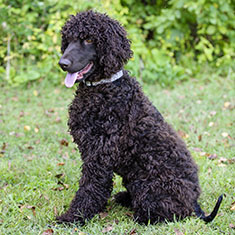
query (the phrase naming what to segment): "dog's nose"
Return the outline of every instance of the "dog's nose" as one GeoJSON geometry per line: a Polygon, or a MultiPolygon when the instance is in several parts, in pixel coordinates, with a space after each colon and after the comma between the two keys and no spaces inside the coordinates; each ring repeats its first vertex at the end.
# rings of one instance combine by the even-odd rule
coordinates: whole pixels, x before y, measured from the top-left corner
{"type": "Polygon", "coordinates": [[[59,62],[60,67],[64,70],[66,70],[70,67],[71,63],[71,61],[70,60],[61,58],[59,62]]]}

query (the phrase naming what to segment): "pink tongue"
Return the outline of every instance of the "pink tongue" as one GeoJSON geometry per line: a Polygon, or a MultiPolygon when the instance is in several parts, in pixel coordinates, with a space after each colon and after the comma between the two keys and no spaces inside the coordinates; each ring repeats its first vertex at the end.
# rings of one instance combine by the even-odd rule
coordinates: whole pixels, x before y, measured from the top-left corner
{"type": "Polygon", "coordinates": [[[70,88],[71,87],[73,86],[77,78],[78,72],[74,73],[69,73],[66,75],[65,82],[66,87],[70,88]]]}

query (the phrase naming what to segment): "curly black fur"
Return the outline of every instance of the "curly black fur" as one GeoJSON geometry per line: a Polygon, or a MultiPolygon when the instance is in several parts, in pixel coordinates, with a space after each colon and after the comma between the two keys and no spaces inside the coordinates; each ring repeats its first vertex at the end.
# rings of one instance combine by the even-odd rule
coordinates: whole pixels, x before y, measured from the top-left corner
{"type": "Polygon", "coordinates": [[[130,47],[130,42],[126,36],[126,32],[122,26],[116,21],[110,18],[106,15],[100,14],[89,11],[80,13],[75,16],[70,16],[70,20],[68,20],[62,29],[62,44],[61,49],[63,53],[67,47],[72,40],[77,40],[78,38],[83,40],[88,38],[92,40],[96,46],[96,52],[98,56],[97,63],[98,64],[97,69],[93,76],[87,79],[93,81],[98,80],[101,78],[108,78],[115,73],[131,58],[132,54],[130,47]]]}
{"type": "Polygon", "coordinates": [[[69,119],[68,123],[71,134],[81,153],[83,164],[79,188],[67,212],[56,219],[61,222],[73,222],[78,221],[82,223],[91,218],[96,214],[104,210],[113,188],[112,178],[114,172],[122,177],[126,191],[116,194],[116,201],[133,209],[134,213],[134,219],[138,222],[143,224],[162,222],[166,220],[182,219],[196,211],[199,217],[206,218],[197,203],[200,193],[200,188],[198,180],[198,169],[184,143],[162,116],[143,93],[137,81],[128,75],[127,71],[123,70],[123,66],[131,56],[130,42],[126,37],[126,33],[119,23],[106,15],[94,12],[89,10],[70,17],[62,30],[62,52],[64,52],[71,41],[92,39],[96,49],[95,71],[85,79],[91,81],[98,81],[104,78],[108,78],[115,73],[122,69],[125,74],[118,80],[111,83],[88,87],[85,82],[81,82],[78,87],[73,101],[69,109],[69,119]]]}

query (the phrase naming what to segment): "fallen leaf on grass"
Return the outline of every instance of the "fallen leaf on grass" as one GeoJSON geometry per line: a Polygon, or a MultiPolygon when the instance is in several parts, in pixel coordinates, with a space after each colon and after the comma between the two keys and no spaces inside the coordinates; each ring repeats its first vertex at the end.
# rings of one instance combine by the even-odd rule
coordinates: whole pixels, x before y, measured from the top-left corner
{"type": "Polygon", "coordinates": [[[210,133],[205,131],[205,132],[202,133],[205,135],[210,136],[210,133]]]}
{"type": "Polygon", "coordinates": [[[61,191],[65,189],[65,187],[61,186],[62,187],[53,188],[53,191],[61,191]]]}
{"type": "Polygon", "coordinates": [[[65,174],[63,173],[61,173],[54,176],[57,178],[61,178],[65,176],[65,174]]]}
{"type": "Polygon", "coordinates": [[[233,210],[234,212],[235,208],[235,200],[231,205],[230,211],[231,210],[233,210]]]}
{"type": "Polygon", "coordinates": [[[106,218],[108,215],[108,213],[106,212],[101,212],[100,214],[99,212],[99,217],[102,219],[106,218]]]}
{"type": "Polygon", "coordinates": [[[210,154],[208,157],[208,159],[213,160],[218,158],[219,157],[215,154],[210,154]]]}
{"type": "Polygon", "coordinates": [[[230,159],[228,159],[228,163],[231,164],[235,163],[235,157],[234,157],[230,159]]]}
{"type": "Polygon", "coordinates": [[[8,145],[4,142],[2,145],[1,150],[4,151],[5,151],[5,150],[7,146],[8,145]]]}
{"type": "Polygon", "coordinates": [[[14,101],[18,101],[18,97],[12,97],[13,102],[14,101]]]}
{"type": "Polygon", "coordinates": [[[224,108],[226,108],[226,109],[230,107],[231,103],[229,102],[225,102],[224,104],[224,108]]]}
{"type": "Polygon", "coordinates": [[[208,174],[210,175],[212,171],[212,169],[210,167],[208,170],[208,174]]]}
{"type": "Polygon", "coordinates": [[[21,111],[19,114],[20,119],[22,116],[23,118],[25,114],[24,111],[21,111]]]}
{"type": "Polygon", "coordinates": [[[24,205],[20,205],[18,206],[21,213],[22,213],[22,209],[26,206],[24,205]]]}
{"type": "Polygon", "coordinates": [[[178,130],[177,132],[179,135],[181,137],[185,139],[189,138],[189,135],[183,131],[182,130],[178,130]]]}
{"type": "Polygon", "coordinates": [[[34,216],[36,216],[36,207],[34,206],[26,206],[27,208],[32,210],[34,216]]]}
{"type": "Polygon", "coordinates": [[[221,163],[217,165],[220,167],[226,167],[226,164],[221,163]]]}
{"type": "Polygon", "coordinates": [[[63,185],[64,188],[68,189],[69,187],[69,185],[67,184],[62,183],[64,182],[58,181],[58,184],[63,185]]]}
{"type": "Polygon", "coordinates": [[[210,122],[208,126],[210,127],[214,126],[214,122],[210,122]]]}
{"type": "Polygon", "coordinates": [[[198,152],[202,152],[202,149],[198,148],[192,148],[193,151],[198,152]]]}
{"type": "Polygon", "coordinates": [[[218,160],[218,163],[226,163],[228,160],[226,158],[222,157],[218,160]]]}
{"type": "Polygon", "coordinates": [[[136,229],[135,228],[131,230],[129,234],[130,235],[137,235],[136,229]]]}
{"type": "Polygon", "coordinates": [[[184,113],[186,111],[184,109],[180,109],[179,112],[180,113],[184,113]]]}
{"type": "Polygon", "coordinates": [[[57,216],[58,214],[57,209],[54,205],[54,215],[57,216]]]}
{"type": "Polygon", "coordinates": [[[175,228],[174,227],[175,234],[178,235],[184,235],[184,233],[183,233],[177,229],[175,228]]]}
{"type": "Polygon", "coordinates": [[[52,107],[51,109],[45,110],[45,112],[44,112],[46,116],[51,117],[52,117],[52,116],[55,111],[52,107]]]}
{"type": "Polygon", "coordinates": [[[199,143],[202,139],[202,135],[199,135],[198,138],[199,143]]]}
{"type": "Polygon", "coordinates": [[[235,229],[235,225],[231,223],[230,225],[229,223],[229,227],[233,229],[235,229]]]}
{"type": "Polygon", "coordinates": [[[62,139],[60,142],[61,147],[62,146],[66,146],[66,148],[69,144],[67,140],[66,139],[62,139]]]}
{"type": "Polygon", "coordinates": [[[64,162],[60,162],[56,164],[58,165],[56,166],[62,166],[66,164],[64,162]]]}
{"type": "Polygon", "coordinates": [[[55,112],[54,108],[50,108],[49,110],[48,108],[48,112],[53,113],[55,112]]]}
{"type": "Polygon", "coordinates": [[[31,129],[31,127],[27,125],[25,125],[24,128],[25,131],[30,131],[31,129]]]}
{"type": "Polygon", "coordinates": [[[61,122],[61,118],[57,116],[55,120],[56,123],[60,123],[61,122]]]}
{"type": "Polygon", "coordinates": [[[212,116],[216,115],[216,111],[211,111],[210,114],[212,116]]]}
{"type": "Polygon", "coordinates": [[[44,110],[46,111],[44,112],[47,117],[51,117],[52,115],[48,110],[44,110]]]}
{"type": "Polygon", "coordinates": [[[229,134],[225,132],[221,133],[221,135],[225,138],[229,136],[229,134]]]}
{"type": "Polygon", "coordinates": [[[211,160],[217,159],[218,158],[217,154],[212,154],[204,152],[200,152],[200,156],[204,156],[211,160]]]}
{"type": "Polygon", "coordinates": [[[50,235],[54,233],[53,229],[49,229],[45,230],[42,234],[43,235],[50,235]]]}
{"type": "Polygon", "coordinates": [[[31,156],[26,157],[27,161],[31,161],[37,156],[33,155],[31,156]]]}
{"type": "Polygon", "coordinates": [[[102,230],[102,233],[104,233],[112,231],[113,227],[112,225],[108,225],[107,227],[102,230]]]}
{"type": "Polygon", "coordinates": [[[38,97],[36,96],[38,96],[38,91],[36,90],[33,91],[34,96],[38,97]]]}
{"type": "Polygon", "coordinates": [[[63,184],[63,185],[67,190],[69,187],[69,185],[67,184],[63,184]]]}
{"type": "Polygon", "coordinates": [[[200,152],[200,156],[206,156],[206,152],[200,152]]]}

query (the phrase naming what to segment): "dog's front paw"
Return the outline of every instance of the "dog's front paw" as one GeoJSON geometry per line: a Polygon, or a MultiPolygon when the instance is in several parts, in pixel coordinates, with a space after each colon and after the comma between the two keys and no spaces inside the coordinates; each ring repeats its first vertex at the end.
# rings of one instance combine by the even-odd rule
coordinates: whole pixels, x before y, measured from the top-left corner
{"type": "Polygon", "coordinates": [[[82,227],[85,223],[85,222],[83,218],[78,216],[76,216],[73,214],[68,212],[66,213],[56,217],[56,219],[57,223],[61,223],[59,224],[66,223],[66,224],[73,223],[79,223],[82,227]]]}

